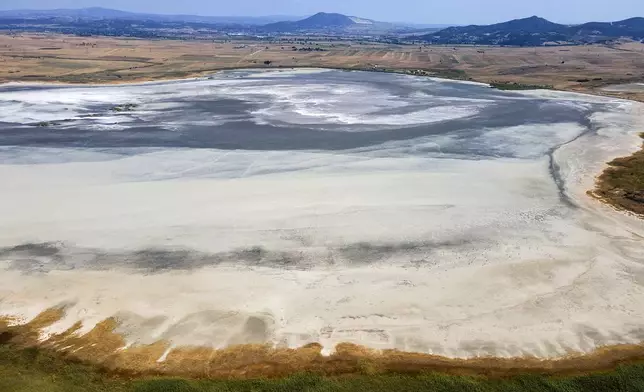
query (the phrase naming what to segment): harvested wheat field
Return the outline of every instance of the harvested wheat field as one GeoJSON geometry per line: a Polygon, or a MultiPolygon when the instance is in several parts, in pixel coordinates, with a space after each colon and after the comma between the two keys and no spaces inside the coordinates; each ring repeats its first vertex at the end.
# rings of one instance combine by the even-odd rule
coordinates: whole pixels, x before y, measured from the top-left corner
{"type": "Polygon", "coordinates": [[[611,95],[632,99],[642,99],[642,91],[608,91],[602,88],[611,85],[644,81],[644,44],[632,42],[610,45],[598,45],[559,47],[519,48],[455,46],[420,46],[331,41],[301,44],[283,43],[278,44],[254,41],[215,42],[154,40],[26,34],[15,36],[0,34],[0,81],[38,81],[72,83],[106,83],[179,78],[202,75],[223,69],[265,67],[264,61],[270,61],[269,67],[322,67],[377,70],[420,70],[440,76],[460,79],[464,78],[487,83],[495,81],[550,85],[560,89],[611,95]],[[313,46],[324,51],[292,51],[313,46]]]}

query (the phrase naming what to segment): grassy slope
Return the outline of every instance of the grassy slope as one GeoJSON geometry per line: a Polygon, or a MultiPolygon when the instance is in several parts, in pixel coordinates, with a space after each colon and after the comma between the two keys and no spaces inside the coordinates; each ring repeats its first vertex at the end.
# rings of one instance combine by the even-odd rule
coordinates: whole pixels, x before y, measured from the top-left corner
{"type": "MultiPolygon", "coordinates": [[[[634,212],[644,216],[644,148],[628,157],[618,158],[608,163],[610,167],[599,177],[597,187],[595,194],[618,208],[634,212]]],[[[644,133],[639,135],[644,139],[644,133]]]]}
{"type": "Polygon", "coordinates": [[[624,365],[609,373],[558,378],[531,375],[501,379],[492,379],[441,375],[436,373],[417,376],[403,375],[368,375],[337,378],[326,378],[314,375],[299,375],[276,380],[192,380],[165,378],[129,378],[104,374],[88,365],[66,361],[60,356],[44,350],[34,349],[20,349],[7,344],[0,344],[0,392],[179,392],[224,391],[228,392],[245,391],[250,392],[305,391],[309,392],[354,391],[384,392],[457,391],[469,392],[510,391],[514,392],[529,391],[588,392],[644,391],[644,364],[624,365]]]}

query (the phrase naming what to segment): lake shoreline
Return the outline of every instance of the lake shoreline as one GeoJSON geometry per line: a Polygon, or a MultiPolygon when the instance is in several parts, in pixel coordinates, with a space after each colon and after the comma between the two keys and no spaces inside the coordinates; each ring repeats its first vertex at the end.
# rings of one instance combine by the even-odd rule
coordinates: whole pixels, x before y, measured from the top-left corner
{"type": "Polygon", "coordinates": [[[24,325],[15,325],[15,320],[5,320],[4,327],[0,321],[0,342],[13,349],[21,350],[25,347],[38,347],[49,355],[60,355],[64,361],[90,363],[109,373],[131,377],[174,376],[199,379],[206,378],[226,379],[231,378],[249,379],[265,377],[280,378],[304,372],[328,376],[346,376],[400,374],[422,374],[428,372],[438,372],[452,376],[483,376],[495,378],[515,377],[527,374],[552,375],[570,377],[580,374],[610,372],[625,363],[638,363],[644,359],[644,346],[637,344],[606,345],[591,351],[576,354],[569,348],[570,352],[554,359],[531,357],[499,357],[483,356],[470,359],[457,359],[441,356],[391,350],[375,350],[352,344],[339,343],[334,354],[325,355],[320,344],[315,343],[297,348],[282,348],[263,345],[241,345],[218,350],[201,347],[172,347],[169,343],[161,341],[152,344],[127,346],[124,335],[116,332],[119,319],[106,319],[99,323],[87,334],[79,334],[81,326],[77,324],[65,331],[47,335],[42,333],[64,315],[64,309],[50,309],[24,325]]]}
{"type": "Polygon", "coordinates": [[[148,377],[178,377],[190,379],[237,380],[260,379],[277,379],[302,374],[314,374],[325,377],[370,376],[394,374],[414,376],[435,372],[450,376],[484,377],[490,379],[501,379],[526,375],[569,377],[615,371],[619,366],[644,363],[644,344],[624,344],[602,347],[587,353],[572,353],[558,358],[546,359],[526,356],[513,358],[485,357],[473,357],[469,359],[457,359],[436,355],[390,350],[376,350],[353,344],[340,344],[332,355],[322,355],[322,345],[311,344],[295,349],[278,348],[267,345],[242,345],[221,349],[198,347],[176,347],[169,351],[170,343],[161,341],[152,344],[128,347],[123,336],[116,332],[117,323],[115,319],[104,320],[84,336],[75,335],[79,325],[59,334],[42,335],[44,331],[64,316],[65,308],[53,308],[45,311],[28,323],[16,325],[14,320],[0,318],[0,346],[11,351],[33,350],[67,363],[81,363],[111,376],[141,379],[148,377]]]}

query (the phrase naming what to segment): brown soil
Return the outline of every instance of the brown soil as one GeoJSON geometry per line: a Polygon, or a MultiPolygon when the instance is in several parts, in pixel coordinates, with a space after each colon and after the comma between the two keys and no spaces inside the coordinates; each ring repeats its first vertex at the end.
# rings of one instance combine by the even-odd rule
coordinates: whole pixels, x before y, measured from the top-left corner
{"type": "Polygon", "coordinates": [[[110,373],[131,376],[156,375],[170,375],[187,377],[233,379],[267,377],[281,377],[303,372],[309,372],[324,375],[337,375],[394,373],[415,373],[435,371],[456,375],[484,375],[490,377],[502,377],[530,373],[554,375],[572,375],[584,372],[610,370],[621,364],[644,360],[644,345],[622,345],[603,348],[591,354],[574,354],[558,359],[546,360],[532,357],[510,358],[476,358],[464,360],[425,354],[401,352],[394,350],[374,350],[351,344],[339,344],[334,355],[322,356],[320,344],[311,344],[298,349],[276,348],[264,345],[242,345],[219,350],[203,347],[179,347],[172,350],[164,361],[157,362],[169,347],[168,342],[126,347],[124,337],[114,332],[118,322],[112,318],[103,321],[87,334],[81,335],[77,332],[82,325],[78,324],[64,332],[39,341],[41,330],[64,317],[65,310],[61,308],[46,310],[28,324],[9,326],[9,320],[0,321],[0,344],[11,344],[18,348],[36,346],[42,349],[51,350],[68,359],[94,364],[110,373]]]}

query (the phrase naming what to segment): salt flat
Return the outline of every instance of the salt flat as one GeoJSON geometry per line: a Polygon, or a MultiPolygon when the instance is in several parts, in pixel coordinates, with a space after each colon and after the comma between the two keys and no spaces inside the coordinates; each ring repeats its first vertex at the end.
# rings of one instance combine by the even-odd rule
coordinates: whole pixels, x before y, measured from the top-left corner
{"type": "Polygon", "coordinates": [[[500,92],[481,85],[376,73],[309,70],[305,71],[230,71],[207,79],[122,86],[71,87],[10,84],[0,87],[0,180],[2,184],[0,244],[0,314],[31,318],[51,306],[68,305],[66,317],[47,331],[62,332],[81,319],[84,332],[113,315],[131,345],[167,340],[175,346],[194,345],[225,347],[233,344],[265,342],[293,347],[319,341],[328,353],[340,342],[462,357],[485,355],[555,357],[574,351],[588,352],[603,345],[644,341],[643,222],[605,207],[585,194],[607,160],[635,151],[643,108],[638,103],[559,92],[500,92]]]}

